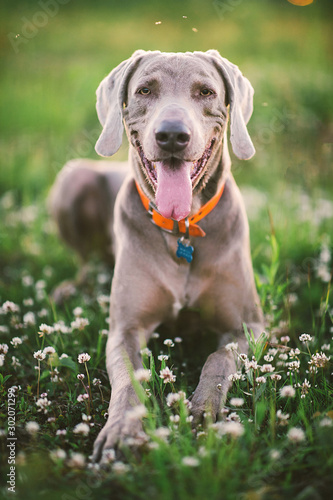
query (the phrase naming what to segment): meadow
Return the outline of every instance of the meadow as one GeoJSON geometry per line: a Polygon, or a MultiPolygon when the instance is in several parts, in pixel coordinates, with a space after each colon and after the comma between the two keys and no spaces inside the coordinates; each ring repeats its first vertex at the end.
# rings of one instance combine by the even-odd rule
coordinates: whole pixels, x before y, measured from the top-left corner
{"type": "MultiPolygon", "coordinates": [[[[306,7],[297,7],[284,0],[169,1],[159,2],[62,0],[5,2],[0,7],[1,100],[0,105],[0,432],[0,498],[72,500],[76,499],[239,500],[291,499],[296,500],[324,500],[331,498],[333,482],[333,408],[332,395],[333,303],[331,290],[333,233],[332,116],[332,11],[329,0],[318,0],[306,7]],[[74,157],[98,158],[93,148],[100,130],[95,109],[95,90],[104,76],[137,48],[167,51],[206,50],[213,48],[240,67],[255,89],[254,113],[248,128],[258,153],[245,163],[232,156],[233,172],[245,200],[250,224],[252,255],[258,290],[266,319],[266,330],[256,343],[249,337],[249,353],[238,352],[238,346],[230,343],[238,368],[219,421],[192,430],[189,398],[198,380],[199,369],[213,348],[214,338],[206,331],[190,336],[180,329],[159,329],[142,353],[145,371],[132,374],[142,404],[133,418],[142,418],[146,436],[140,443],[126,442],[120,457],[110,452],[105,468],[89,463],[95,437],[104,424],[110,395],[104,355],[109,319],[109,295],[112,273],[95,255],[90,262],[86,287],[73,286],[72,294],[62,307],[55,304],[51,293],[62,280],[74,280],[81,264],[77,256],[61,242],[47,209],[47,194],[63,163],[74,157]],[[168,366],[176,380],[165,384],[160,372],[168,366]],[[14,483],[15,493],[7,489],[14,483]]],[[[126,140],[114,159],[127,158],[126,140]]]]}

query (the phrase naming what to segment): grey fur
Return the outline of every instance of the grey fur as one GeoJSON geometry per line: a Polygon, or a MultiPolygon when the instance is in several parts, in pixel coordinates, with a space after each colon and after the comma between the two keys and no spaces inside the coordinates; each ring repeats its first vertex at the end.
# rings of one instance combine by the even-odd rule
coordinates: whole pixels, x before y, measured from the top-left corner
{"type": "MultiPolygon", "coordinates": [[[[247,348],[242,326],[245,322],[257,337],[263,330],[263,317],[255,287],[250,252],[248,224],[242,199],[230,170],[231,163],[227,143],[227,117],[230,104],[231,142],[235,154],[243,159],[251,157],[255,151],[246,127],[252,113],[253,88],[236,66],[220,56],[217,51],[172,54],[138,51],[130,59],[121,64],[102,81],[97,92],[97,110],[103,129],[95,149],[102,155],[112,155],[121,144],[123,118],[130,143],[129,164],[77,160],[65,166],[54,186],[51,197],[52,210],[64,237],[78,252],[88,237],[80,229],[77,220],[87,219],[93,233],[97,222],[109,218],[100,250],[103,255],[115,255],[115,266],[111,294],[110,333],[107,345],[107,367],[112,388],[108,420],[95,442],[94,460],[100,460],[103,451],[114,447],[127,436],[141,434],[140,423],[130,426],[126,422],[126,412],[138,403],[129,374],[129,367],[141,368],[140,350],[158,325],[173,316],[183,307],[199,307],[208,327],[219,333],[219,349],[209,356],[203,368],[198,386],[192,397],[192,413],[196,425],[207,411],[211,413],[213,420],[217,419],[230,383],[227,376],[235,370],[234,357],[224,346],[231,341],[237,341],[243,353],[247,348]],[[191,131],[191,141],[180,157],[180,161],[199,160],[212,137],[215,141],[212,154],[204,170],[193,184],[192,215],[225,184],[223,196],[213,211],[199,223],[208,236],[201,238],[190,238],[195,250],[193,263],[189,264],[175,256],[177,237],[162,231],[151,223],[140,200],[133,179],[137,179],[148,198],[154,201],[156,188],[145,171],[138,153],[138,140],[148,160],[167,161],[166,153],[159,150],[153,137],[156,124],[170,115],[184,121],[191,131]],[[196,89],[198,85],[215,87],[216,96],[206,101],[196,89]],[[137,88],[148,84],[157,87],[150,97],[138,96],[137,88]],[[104,185],[104,195],[98,190],[97,185],[104,185]]],[[[106,225],[99,223],[99,232],[106,225]]]]}

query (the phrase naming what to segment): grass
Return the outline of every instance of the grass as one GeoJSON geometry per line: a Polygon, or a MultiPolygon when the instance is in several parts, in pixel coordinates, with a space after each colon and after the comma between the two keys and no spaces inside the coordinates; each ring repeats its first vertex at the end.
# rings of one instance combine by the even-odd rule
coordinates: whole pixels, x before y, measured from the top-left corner
{"type": "MultiPolygon", "coordinates": [[[[329,499],[332,486],[332,324],[333,308],[330,284],[332,265],[332,118],[329,2],[315,2],[311,7],[297,8],[286,2],[241,2],[223,15],[213,2],[203,7],[202,2],[161,2],[129,3],[127,8],[114,2],[73,2],[64,5],[16,54],[6,34],[22,33],[23,17],[30,21],[40,8],[35,2],[2,3],[1,50],[3,64],[1,77],[0,202],[0,342],[4,355],[1,359],[0,460],[2,471],[0,497],[9,498],[5,476],[9,472],[7,439],[9,387],[18,386],[15,399],[16,437],[16,498],[81,499],[101,498],[124,499],[289,499],[329,499]],[[188,397],[194,389],[205,357],[213,350],[214,338],[205,331],[190,337],[182,330],[158,329],[160,336],[149,343],[150,356],[144,355],[145,366],[152,372],[149,382],[136,383],[147,412],[143,421],[148,440],[138,455],[128,446],[121,463],[113,460],[105,471],[87,466],[94,439],[104,423],[110,394],[104,358],[108,313],[107,299],[113,272],[94,259],[91,264],[89,288],[75,293],[62,309],[53,305],[50,291],[63,280],[75,277],[79,264],[77,257],[60,242],[45,208],[46,195],[58,171],[67,159],[78,156],[97,157],[93,148],[99,129],[94,107],[96,86],[108,71],[137,48],[169,50],[205,50],[213,47],[240,66],[255,88],[255,112],[248,127],[258,152],[250,162],[233,161],[234,174],[244,196],[250,221],[252,253],[258,289],[267,320],[266,335],[249,349],[248,360],[254,355],[259,366],[271,364],[280,381],[242,361],[236,349],[240,378],[234,381],[223,411],[224,419],[217,427],[209,423],[196,434],[192,433],[189,409],[183,399],[168,407],[168,394],[184,391],[188,397]],[[166,364],[177,378],[173,384],[164,384],[159,373],[166,364]],[[54,348],[39,362],[32,354],[49,347],[54,348]],[[85,365],[78,362],[78,354],[87,352],[92,357],[85,365]],[[85,400],[88,372],[91,381],[98,380],[85,400]],[[43,323],[53,328],[52,333],[39,336],[43,323]],[[295,389],[295,396],[283,396],[289,385],[295,389]],[[306,332],[313,340],[304,343],[298,338],[306,332]],[[173,348],[163,344],[165,338],[173,338],[173,348]],[[35,431],[29,422],[37,422],[40,428],[35,431]],[[161,352],[170,358],[160,361],[161,352]],[[311,386],[306,393],[305,379],[311,386]]],[[[126,158],[126,143],[116,157],[126,158]]]]}

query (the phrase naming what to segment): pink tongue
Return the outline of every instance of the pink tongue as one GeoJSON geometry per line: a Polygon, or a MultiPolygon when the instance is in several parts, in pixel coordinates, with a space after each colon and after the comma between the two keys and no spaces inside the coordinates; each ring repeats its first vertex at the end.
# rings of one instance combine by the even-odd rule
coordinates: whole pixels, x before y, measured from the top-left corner
{"type": "Polygon", "coordinates": [[[191,162],[183,162],[174,168],[170,168],[166,162],[155,162],[158,185],[155,198],[156,204],[159,212],[166,218],[172,218],[178,221],[188,216],[191,210],[192,198],[192,184],[190,175],[192,164],[191,162]]]}

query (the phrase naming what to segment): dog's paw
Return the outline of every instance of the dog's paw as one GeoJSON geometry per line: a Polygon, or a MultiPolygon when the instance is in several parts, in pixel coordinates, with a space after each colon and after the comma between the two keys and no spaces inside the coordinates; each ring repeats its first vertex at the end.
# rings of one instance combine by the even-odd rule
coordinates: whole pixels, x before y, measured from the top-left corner
{"type": "Polygon", "coordinates": [[[107,422],[103,428],[98,435],[94,443],[93,452],[91,459],[93,463],[104,462],[110,462],[109,455],[113,455],[118,444],[119,436],[119,425],[112,425],[112,423],[107,422]]]}
{"type": "Polygon", "coordinates": [[[199,385],[193,394],[190,399],[191,403],[191,413],[193,417],[193,426],[196,427],[201,424],[205,424],[205,421],[213,423],[217,421],[220,413],[223,396],[221,389],[218,384],[216,387],[204,387],[199,385]]]}
{"type": "Polygon", "coordinates": [[[101,466],[106,465],[115,459],[122,458],[122,450],[125,448],[130,448],[132,453],[137,454],[139,449],[143,447],[147,442],[148,438],[143,429],[141,420],[137,419],[134,421],[129,418],[126,415],[121,422],[114,423],[109,420],[99,434],[95,441],[91,459],[93,463],[100,463],[101,466]]]}

